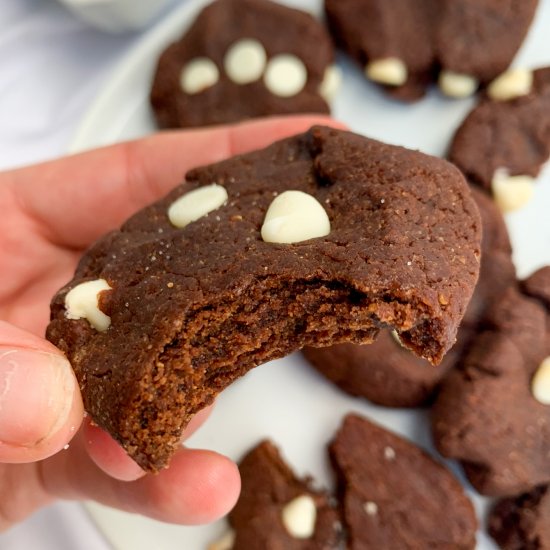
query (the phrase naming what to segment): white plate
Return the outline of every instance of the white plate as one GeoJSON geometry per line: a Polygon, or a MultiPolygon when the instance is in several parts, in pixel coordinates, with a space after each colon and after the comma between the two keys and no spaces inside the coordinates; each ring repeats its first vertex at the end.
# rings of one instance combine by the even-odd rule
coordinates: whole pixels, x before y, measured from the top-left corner
{"type": "Polygon", "coordinates": [[[88,23],[104,31],[115,33],[122,33],[143,28],[153,20],[162,10],[170,0],[142,0],[137,2],[133,0],[59,0],[79,17],[88,23]]]}
{"type": "MultiPolygon", "coordinates": [[[[363,400],[349,397],[326,382],[306,365],[300,355],[296,354],[254,370],[223,393],[209,422],[188,443],[193,446],[214,449],[236,459],[262,438],[271,437],[281,446],[285,455],[298,474],[311,473],[319,481],[330,487],[334,483],[327,462],[325,447],[346,412],[356,411],[405,436],[433,452],[425,412],[379,408],[363,400]]],[[[148,104],[148,94],[157,56],[167,44],[181,34],[208,0],[190,0],[149,32],[120,65],[84,119],[69,150],[74,152],[147,134],[155,130],[148,104]]],[[[344,86],[334,104],[334,114],[354,130],[378,139],[443,156],[455,129],[473,104],[473,100],[451,101],[444,99],[434,90],[422,101],[413,105],[402,105],[385,98],[376,87],[369,84],[352,64],[340,58],[344,73],[344,86]]],[[[223,521],[211,526],[191,527],[170,526],[89,503],[88,508],[93,518],[115,548],[122,550],[203,550],[224,528],[223,521]]],[[[546,168],[537,185],[535,199],[526,208],[507,217],[515,252],[515,260],[520,276],[525,276],[539,266],[550,263],[550,218],[547,213],[550,202],[550,169],[546,168]]],[[[550,0],[542,0],[535,23],[514,64],[533,67],[550,64],[550,0]]],[[[284,0],[287,4],[320,14],[321,0],[284,0]]],[[[486,511],[487,501],[468,489],[481,517],[486,511]]],[[[478,550],[488,550],[495,547],[481,532],[478,537],[478,550]]],[[[450,465],[460,477],[459,469],[450,465]]]]}

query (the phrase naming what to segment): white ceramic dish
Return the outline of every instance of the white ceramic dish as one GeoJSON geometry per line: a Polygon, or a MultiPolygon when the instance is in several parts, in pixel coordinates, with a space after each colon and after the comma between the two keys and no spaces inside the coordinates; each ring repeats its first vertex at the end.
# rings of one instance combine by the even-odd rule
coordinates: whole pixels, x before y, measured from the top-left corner
{"type": "MultiPolygon", "coordinates": [[[[223,393],[211,419],[188,443],[193,446],[214,449],[236,459],[262,438],[271,437],[281,446],[286,457],[299,474],[310,473],[325,486],[332,486],[333,480],[326,458],[325,447],[346,412],[356,411],[433,451],[425,412],[381,408],[343,394],[311,370],[299,353],[256,369],[223,393]]],[[[151,133],[154,127],[147,100],[152,75],[158,54],[191,23],[195,15],[209,0],[189,0],[148,33],[118,68],[84,119],[71,145],[74,152],[151,133]]],[[[354,130],[387,142],[403,145],[440,156],[444,154],[454,130],[473,104],[473,99],[455,102],[444,99],[434,90],[423,101],[411,106],[389,101],[350,64],[341,58],[340,63],[344,70],[344,85],[334,104],[334,114],[354,130]]],[[[97,524],[116,550],[203,550],[224,528],[223,523],[200,527],[171,526],[92,504],[87,506],[97,524]]],[[[515,260],[520,276],[525,276],[541,265],[550,263],[550,218],[547,213],[550,202],[550,170],[548,166],[539,179],[534,200],[522,210],[506,217],[515,249],[515,260]]],[[[550,64],[550,0],[542,0],[536,21],[514,64],[533,67],[550,64]]],[[[320,13],[321,0],[284,0],[286,4],[320,13]]],[[[484,515],[488,503],[468,488],[480,516],[484,515]]],[[[478,535],[478,550],[489,550],[495,547],[484,533],[478,535]]],[[[460,477],[459,468],[450,464],[460,477]]]]}
{"type": "Polygon", "coordinates": [[[140,29],[152,21],[172,0],[59,0],[79,17],[88,23],[102,30],[113,33],[120,33],[140,29]]]}

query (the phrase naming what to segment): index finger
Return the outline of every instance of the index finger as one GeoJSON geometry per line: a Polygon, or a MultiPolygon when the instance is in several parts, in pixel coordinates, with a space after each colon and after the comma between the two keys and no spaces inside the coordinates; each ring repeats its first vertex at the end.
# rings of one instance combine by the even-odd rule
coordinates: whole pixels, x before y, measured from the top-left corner
{"type": "Polygon", "coordinates": [[[77,249],[84,248],[103,234],[117,227],[133,213],[166,193],[182,181],[185,174],[190,168],[219,161],[230,156],[263,147],[277,140],[305,130],[315,124],[336,124],[326,117],[316,116],[275,118],[216,128],[162,133],[143,139],[124,143],[6,173],[0,176],[0,181],[7,183],[23,213],[37,223],[43,235],[53,243],[77,249]]]}

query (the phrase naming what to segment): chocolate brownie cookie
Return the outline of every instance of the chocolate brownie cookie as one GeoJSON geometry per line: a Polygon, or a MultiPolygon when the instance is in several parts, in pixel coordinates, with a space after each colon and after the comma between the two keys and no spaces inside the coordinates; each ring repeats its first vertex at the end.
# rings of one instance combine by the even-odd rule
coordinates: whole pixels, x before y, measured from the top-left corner
{"type": "Polygon", "coordinates": [[[437,448],[446,456],[460,460],[470,481],[479,492],[493,496],[507,496],[527,491],[536,484],[550,483],[550,304],[536,295],[550,286],[550,267],[542,269],[524,282],[520,289],[510,288],[492,309],[485,321],[484,331],[479,335],[463,364],[446,377],[432,411],[432,425],[437,448]]]}
{"type": "Polygon", "coordinates": [[[348,0],[324,0],[328,24],[336,44],[350,55],[365,71],[368,78],[383,85],[388,92],[401,99],[409,101],[418,99],[424,95],[427,85],[435,79],[436,70],[435,34],[439,11],[440,0],[348,0]]]}
{"type": "Polygon", "coordinates": [[[408,101],[422,98],[429,84],[439,79],[439,86],[445,94],[454,97],[461,97],[473,94],[480,84],[485,85],[506,70],[524,39],[535,13],[538,0],[391,0],[324,0],[329,27],[337,45],[347,52],[365,71],[367,78],[384,85],[391,96],[408,101]]]}
{"type": "Polygon", "coordinates": [[[455,135],[449,153],[449,159],[460,168],[470,181],[480,186],[488,192],[492,191],[504,210],[510,210],[522,206],[531,196],[532,180],[550,156],[550,67],[533,71],[523,70],[514,70],[507,73],[490,86],[486,94],[464,121],[455,135]]]}
{"type": "Polygon", "coordinates": [[[269,441],[264,441],[248,453],[239,464],[242,483],[241,495],[234,509],[230,512],[228,519],[232,529],[224,536],[231,539],[231,550],[334,550],[343,548],[343,533],[339,514],[334,504],[326,493],[313,488],[311,478],[298,479],[283,460],[274,444],[269,441]]]}
{"type": "Polygon", "coordinates": [[[536,487],[529,492],[514,498],[504,499],[498,502],[493,509],[489,518],[489,532],[503,550],[550,550],[550,494],[549,485],[536,487]]]}
{"type": "Polygon", "coordinates": [[[333,66],[334,54],[330,37],[322,25],[307,13],[265,0],[217,0],[203,10],[183,37],[164,51],[159,60],[151,92],[151,104],[160,127],[193,127],[232,122],[267,115],[314,112],[329,113],[328,102],[338,87],[339,77],[338,69],[333,66]]]}
{"type": "Polygon", "coordinates": [[[531,24],[538,4],[538,0],[441,0],[440,5],[440,17],[437,25],[436,46],[438,60],[441,66],[439,85],[443,92],[451,96],[459,96],[469,95],[475,91],[479,84],[486,85],[507,69],[521,45],[531,24]]]}
{"type": "Polygon", "coordinates": [[[329,379],[351,395],[364,397],[377,404],[393,407],[415,407],[427,405],[431,402],[442,378],[461,358],[476,334],[476,330],[487,308],[501,296],[506,288],[516,283],[515,270],[511,256],[511,247],[503,217],[492,201],[482,192],[473,188],[473,194],[481,215],[483,232],[481,263],[479,280],[458,332],[457,341],[444,358],[440,366],[435,369],[426,361],[412,354],[402,346],[397,336],[388,331],[381,333],[375,342],[367,346],[346,343],[327,348],[304,348],[304,354],[314,367],[329,379]]]}
{"type": "Polygon", "coordinates": [[[368,343],[383,328],[397,329],[405,346],[436,364],[454,342],[457,328],[471,295],[479,270],[480,215],[460,171],[445,161],[338,130],[319,127],[261,150],[188,172],[185,182],[163,199],[133,216],[118,230],[107,235],[84,254],[73,280],[54,296],[47,337],[68,355],[82,389],[85,406],[95,422],[112,434],[144,469],[154,471],[166,466],[188,421],[223,389],[253,367],[307,345],[326,346],[345,341],[368,343]]]}
{"type": "Polygon", "coordinates": [[[461,485],[448,470],[417,446],[358,416],[348,415],[329,448],[330,456],[337,473],[339,490],[343,505],[344,525],[348,533],[348,549],[353,550],[362,550],[371,548],[419,550],[424,549],[474,549],[477,524],[474,510],[461,485]]]}

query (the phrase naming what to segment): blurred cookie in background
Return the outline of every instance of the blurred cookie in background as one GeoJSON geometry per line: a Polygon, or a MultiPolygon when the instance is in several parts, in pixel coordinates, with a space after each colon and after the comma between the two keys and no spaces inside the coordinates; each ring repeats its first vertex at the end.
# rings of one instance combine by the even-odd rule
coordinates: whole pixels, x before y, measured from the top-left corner
{"type": "Polygon", "coordinates": [[[310,14],[266,0],[217,0],[204,9],[181,39],[168,47],[159,59],[150,97],[151,103],[158,125],[162,128],[193,127],[227,123],[269,115],[299,113],[330,113],[329,103],[339,87],[340,73],[334,65],[334,52],[330,37],[322,24],[310,14]]]}
{"type": "Polygon", "coordinates": [[[209,546],[209,550],[259,550],[272,549],[305,550],[338,550],[343,547],[343,535],[340,517],[333,498],[323,491],[313,488],[311,478],[298,479],[282,458],[276,446],[270,440],[264,440],[246,454],[239,464],[239,469],[242,481],[242,489],[238,502],[228,516],[230,527],[220,538],[209,546]]]}
{"type": "Polygon", "coordinates": [[[476,338],[465,360],[446,377],[432,409],[432,428],[436,446],[443,455],[460,461],[470,482],[480,493],[490,496],[508,496],[531,490],[532,486],[550,483],[550,351],[550,302],[547,297],[550,286],[550,266],[538,271],[520,285],[519,289],[511,287],[493,306],[484,321],[483,330],[476,338]]]}
{"type": "Polygon", "coordinates": [[[533,195],[534,181],[544,163],[550,158],[550,66],[536,70],[524,69],[511,69],[492,82],[478,104],[469,114],[456,132],[449,151],[449,159],[460,168],[470,181],[493,195],[500,208],[505,212],[516,210],[528,203],[533,195]]]}
{"type": "Polygon", "coordinates": [[[525,37],[535,14],[538,1],[494,0],[380,0],[324,0],[329,27],[337,45],[350,55],[364,71],[367,78],[382,85],[391,96],[406,101],[415,101],[423,96],[431,83],[438,82],[441,92],[450,97],[466,97],[476,92],[479,86],[484,86],[508,68],[525,37]]]}
{"type": "Polygon", "coordinates": [[[539,0],[441,0],[439,19],[437,26],[436,45],[438,59],[441,69],[438,80],[439,85],[443,93],[451,97],[462,97],[470,95],[480,86],[485,87],[508,68],[522,44],[532,23],[539,0]]]}
{"type": "Polygon", "coordinates": [[[440,10],[440,0],[347,0],[325,0],[325,7],[328,25],[336,44],[356,61],[365,72],[367,78],[384,86],[385,90],[393,96],[406,101],[412,101],[422,98],[428,85],[434,81],[436,72],[436,53],[435,49],[436,27],[440,10]]]}
{"type": "Polygon", "coordinates": [[[499,500],[490,513],[488,524],[489,533],[503,550],[550,550],[550,486],[544,485],[533,488],[530,492],[515,497],[499,500]]]}

